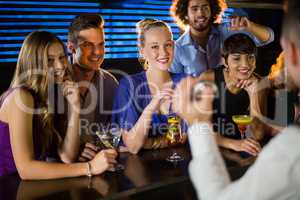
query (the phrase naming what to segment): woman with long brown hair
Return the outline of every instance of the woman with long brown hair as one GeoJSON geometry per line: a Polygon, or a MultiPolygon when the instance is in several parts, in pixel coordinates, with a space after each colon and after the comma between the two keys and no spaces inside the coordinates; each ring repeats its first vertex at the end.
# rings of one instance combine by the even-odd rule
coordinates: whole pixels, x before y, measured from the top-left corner
{"type": "Polygon", "coordinates": [[[79,142],[79,94],[78,89],[72,81],[63,81],[64,72],[68,64],[67,58],[64,46],[60,39],[48,32],[44,31],[36,31],[29,34],[26,38],[22,46],[19,56],[14,77],[10,87],[1,97],[0,106],[0,176],[12,173],[17,171],[22,179],[48,179],[98,174],[108,169],[113,170],[116,154],[115,150],[105,150],[98,153],[92,161],[85,163],[79,163],[69,164],[77,158],[79,142]],[[51,85],[56,83],[61,84],[64,97],[67,101],[70,110],[67,133],[60,133],[55,127],[53,122],[54,114],[53,103],[51,103],[51,85]],[[57,154],[63,163],[44,162],[54,154],[57,154]]]}

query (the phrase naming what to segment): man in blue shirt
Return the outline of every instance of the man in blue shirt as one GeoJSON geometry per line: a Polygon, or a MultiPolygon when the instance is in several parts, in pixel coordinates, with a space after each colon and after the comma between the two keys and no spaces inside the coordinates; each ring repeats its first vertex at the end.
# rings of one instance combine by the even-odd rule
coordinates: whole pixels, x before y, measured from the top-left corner
{"type": "Polygon", "coordinates": [[[245,17],[241,17],[237,16],[231,19],[228,27],[226,24],[217,24],[218,19],[222,10],[227,7],[223,0],[174,0],[172,7],[173,16],[179,26],[183,28],[188,27],[182,36],[176,41],[175,50],[175,56],[170,71],[174,73],[183,73],[196,76],[209,69],[218,67],[221,62],[221,44],[228,36],[237,32],[242,32],[248,34],[255,42],[257,46],[262,46],[271,42],[274,40],[274,32],[269,28],[250,21],[245,17]]]}

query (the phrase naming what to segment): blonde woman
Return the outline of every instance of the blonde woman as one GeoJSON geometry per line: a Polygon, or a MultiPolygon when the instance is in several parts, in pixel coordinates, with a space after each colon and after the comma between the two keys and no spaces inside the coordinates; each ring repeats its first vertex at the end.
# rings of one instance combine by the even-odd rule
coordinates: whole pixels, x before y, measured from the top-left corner
{"type": "Polygon", "coordinates": [[[0,152],[0,176],[12,173],[17,171],[22,179],[49,179],[87,175],[99,174],[108,169],[112,169],[115,162],[116,152],[113,150],[102,151],[96,155],[94,159],[87,163],[79,163],[69,164],[77,158],[79,142],[78,128],[79,120],[79,93],[77,87],[73,82],[69,81],[62,82],[64,71],[68,63],[63,43],[55,36],[49,32],[41,31],[36,31],[28,35],[23,44],[20,52],[14,77],[10,89],[1,96],[0,107],[0,133],[1,137],[0,152]],[[53,127],[53,111],[48,90],[55,81],[62,84],[63,93],[69,104],[70,111],[69,122],[69,126],[66,133],[61,133],[53,127]],[[56,153],[64,163],[45,162],[46,158],[51,156],[56,153]]]}
{"type": "MultiPolygon", "coordinates": [[[[113,121],[119,125],[123,131],[122,139],[124,144],[130,152],[136,154],[143,148],[149,149],[162,148],[169,146],[168,140],[163,136],[166,132],[167,119],[167,115],[170,111],[170,99],[173,93],[173,88],[175,84],[179,82],[183,75],[169,73],[168,70],[172,62],[174,53],[174,43],[172,33],[169,26],[162,21],[151,19],[146,19],[139,22],[137,26],[138,34],[139,52],[142,58],[145,71],[140,73],[123,78],[120,82],[114,102],[114,108],[113,121]]],[[[184,143],[185,139],[181,142],[184,143]]]]}

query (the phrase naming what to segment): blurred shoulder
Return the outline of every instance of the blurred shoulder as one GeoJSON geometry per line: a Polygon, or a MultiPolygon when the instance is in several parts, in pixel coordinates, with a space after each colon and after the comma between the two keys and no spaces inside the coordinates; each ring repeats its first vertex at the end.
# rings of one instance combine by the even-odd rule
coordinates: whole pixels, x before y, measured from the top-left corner
{"type": "Polygon", "coordinates": [[[109,70],[100,69],[99,72],[102,77],[104,77],[104,79],[115,83],[118,84],[118,81],[113,74],[108,71],[109,70]]]}
{"type": "Polygon", "coordinates": [[[215,81],[215,69],[210,69],[206,71],[205,72],[201,73],[199,77],[202,79],[204,79],[208,81],[215,81]]]}

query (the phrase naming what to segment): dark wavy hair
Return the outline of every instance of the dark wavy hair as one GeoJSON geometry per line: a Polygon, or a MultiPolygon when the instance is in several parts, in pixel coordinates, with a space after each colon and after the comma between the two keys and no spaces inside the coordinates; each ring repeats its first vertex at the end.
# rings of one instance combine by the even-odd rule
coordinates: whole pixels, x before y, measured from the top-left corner
{"type": "MultiPolygon", "coordinates": [[[[171,15],[174,19],[177,24],[180,28],[184,29],[185,26],[188,25],[188,21],[186,18],[188,11],[188,4],[190,0],[173,0],[173,1],[172,5],[170,9],[171,15]]],[[[219,17],[222,11],[227,8],[225,1],[223,0],[207,0],[209,4],[211,9],[211,13],[212,21],[215,22],[219,17]]]]}
{"type": "Polygon", "coordinates": [[[257,53],[257,48],[253,40],[247,35],[243,33],[236,33],[238,34],[234,34],[228,37],[224,42],[222,50],[222,55],[227,61],[229,54],[239,53],[244,54],[252,54],[256,55],[257,53]]]}

